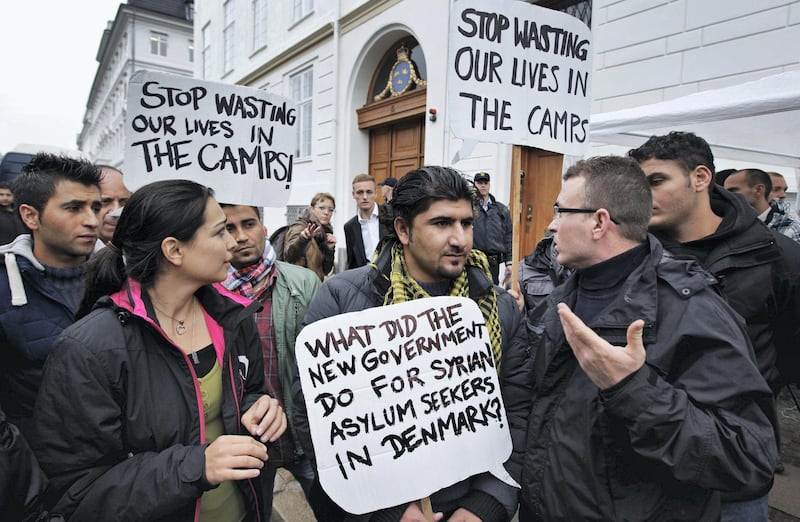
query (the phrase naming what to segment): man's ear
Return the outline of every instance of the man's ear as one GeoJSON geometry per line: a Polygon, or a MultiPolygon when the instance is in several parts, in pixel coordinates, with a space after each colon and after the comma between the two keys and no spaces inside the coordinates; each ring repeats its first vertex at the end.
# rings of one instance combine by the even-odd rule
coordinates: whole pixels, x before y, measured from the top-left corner
{"type": "Polygon", "coordinates": [[[394,228],[397,236],[402,245],[409,245],[411,232],[410,228],[404,219],[400,217],[396,217],[394,221],[394,228]]]}
{"type": "Polygon", "coordinates": [[[184,253],[181,242],[171,236],[161,241],[161,248],[162,254],[166,261],[172,265],[178,267],[182,265],[184,253]]]}
{"type": "Polygon", "coordinates": [[[600,208],[595,214],[592,219],[594,224],[592,228],[592,232],[594,236],[599,237],[607,232],[612,224],[610,213],[604,208],[600,208]]]}
{"type": "Polygon", "coordinates": [[[692,173],[692,179],[696,192],[702,192],[708,190],[710,185],[714,183],[714,176],[710,169],[704,165],[698,165],[692,173]]]}
{"type": "Polygon", "coordinates": [[[24,224],[31,230],[38,230],[40,227],[40,218],[39,211],[32,206],[27,204],[21,204],[18,209],[19,214],[24,224]]]}

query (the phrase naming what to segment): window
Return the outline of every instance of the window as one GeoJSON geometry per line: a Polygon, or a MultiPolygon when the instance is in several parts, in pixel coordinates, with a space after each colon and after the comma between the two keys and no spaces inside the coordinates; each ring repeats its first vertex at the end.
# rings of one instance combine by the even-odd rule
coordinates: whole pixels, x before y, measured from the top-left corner
{"type": "Polygon", "coordinates": [[[587,26],[591,28],[592,10],[592,0],[523,0],[529,3],[533,3],[544,7],[560,11],[568,14],[583,21],[587,26]]]}
{"type": "Polygon", "coordinates": [[[290,77],[291,92],[292,91],[291,97],[295,104],[297,111],[297,148],[295,156],[301,158],[310,156],[311,152],[312,118],[313,72],[313,68],[309,68],[290,77]]]}
{"type": "Polygon", "coordinates": [[[292,15],[291,22],[294,23],[299,21],[303,18],[309,15],[313,10],[313,0],[293,0],[292,9],[292,15]]]}
{"type": "Polygon", "coordinates": [[[210,27],[210,23],[205,25],[202,29],[203,46],[202,51],[202,79],[211,79],[211,50],[210,27]]]}
{"type": "Polygon", "coordinates": [[[150,34],[150,46],[151,54],[162,56],[167,56],[167,35],[162,33],[152,32],[150,34]]]}
{"type": "Polygon", "coordinates": [[[188,42],[188,59],[190,63],[194,63],[194,43],[193,39],[189,39],[188,42]]]}
{"type": "Polygon", "coordinates": [[[234,0],[227,0],[224,5],[223,54],[223,74],[232,71],[234,67],[234,8],[234,0]]]}
{"type": "Polygon", "coordinates": [[[252,0],[253,39],[253,49],[256,50],[261,48],[267,45],[267,0],[252,0]]]}

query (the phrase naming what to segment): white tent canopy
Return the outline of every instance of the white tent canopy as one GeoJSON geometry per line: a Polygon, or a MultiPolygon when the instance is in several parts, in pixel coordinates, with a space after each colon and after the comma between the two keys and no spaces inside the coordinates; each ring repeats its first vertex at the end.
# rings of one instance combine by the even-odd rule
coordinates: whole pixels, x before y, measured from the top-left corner
{"type": "Polygon", "coordinates": [[[662,135],[674,130],[691,131],[707,140],[717,158],[793,168],[792,178],[800,166],[800,71],[791,71],[728,87],[704,91],[667,101],[623,110],[593,115],[591,119],[590,141],[594,144],[606,144],[633,147],[639,146],[651,135],[662,135]]]}

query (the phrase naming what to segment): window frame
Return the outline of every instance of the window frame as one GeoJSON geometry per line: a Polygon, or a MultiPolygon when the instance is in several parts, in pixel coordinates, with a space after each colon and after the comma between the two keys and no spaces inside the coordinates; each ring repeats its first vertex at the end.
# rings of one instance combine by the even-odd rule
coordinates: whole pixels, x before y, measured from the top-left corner
{"type": "Polygon", "coordinates": [[[301,159],[309,158],[312,154],[313,124],[313,100],[314,68],[311,64],[310,66],[297,71],[289,76],[290,97],[295,105],[297,113],[297,146],[295,152],[295,158],[301,159]],[[299,85],[295,82],[299,81],[299,85]]]}

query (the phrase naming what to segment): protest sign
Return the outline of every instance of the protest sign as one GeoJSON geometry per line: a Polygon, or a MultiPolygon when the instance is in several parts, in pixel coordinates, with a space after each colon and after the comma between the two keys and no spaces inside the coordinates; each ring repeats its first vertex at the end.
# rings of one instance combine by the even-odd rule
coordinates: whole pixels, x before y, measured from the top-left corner
{"type": "Polygon", "coordinates": [[[205,81],[179,76],[140,70],[129,81],[125,136],[125,183],[132,190],[150,182],[168,179],[188,179],[214,188],[217,201],[256,206],[284,206],[289,198],[296,145],[296,108],[287,100],[259,89],[205,81]]]}
{"type": "Polygon", "coordinates": [[[591,30],[579,20],[567,14],[515,0],[454,0],[451,18],[447,80],[447,115],[451,132],[457,137],[467,140],[525,145],[570,155],[582,155],[588,145],[591,103],[590,80],[592,51],[591,30]]]}
{"type": "Polygon", "coordinates": [[[467,477],[499,467],[511,454],[512,446],[492,351],[483,316],[474,300],[457,297],[435,297],[334,316],[306,326],[297,338],[295,350],[321,484],[331,499],[350,513],[361,514],[421,499],[467,477]]]}

